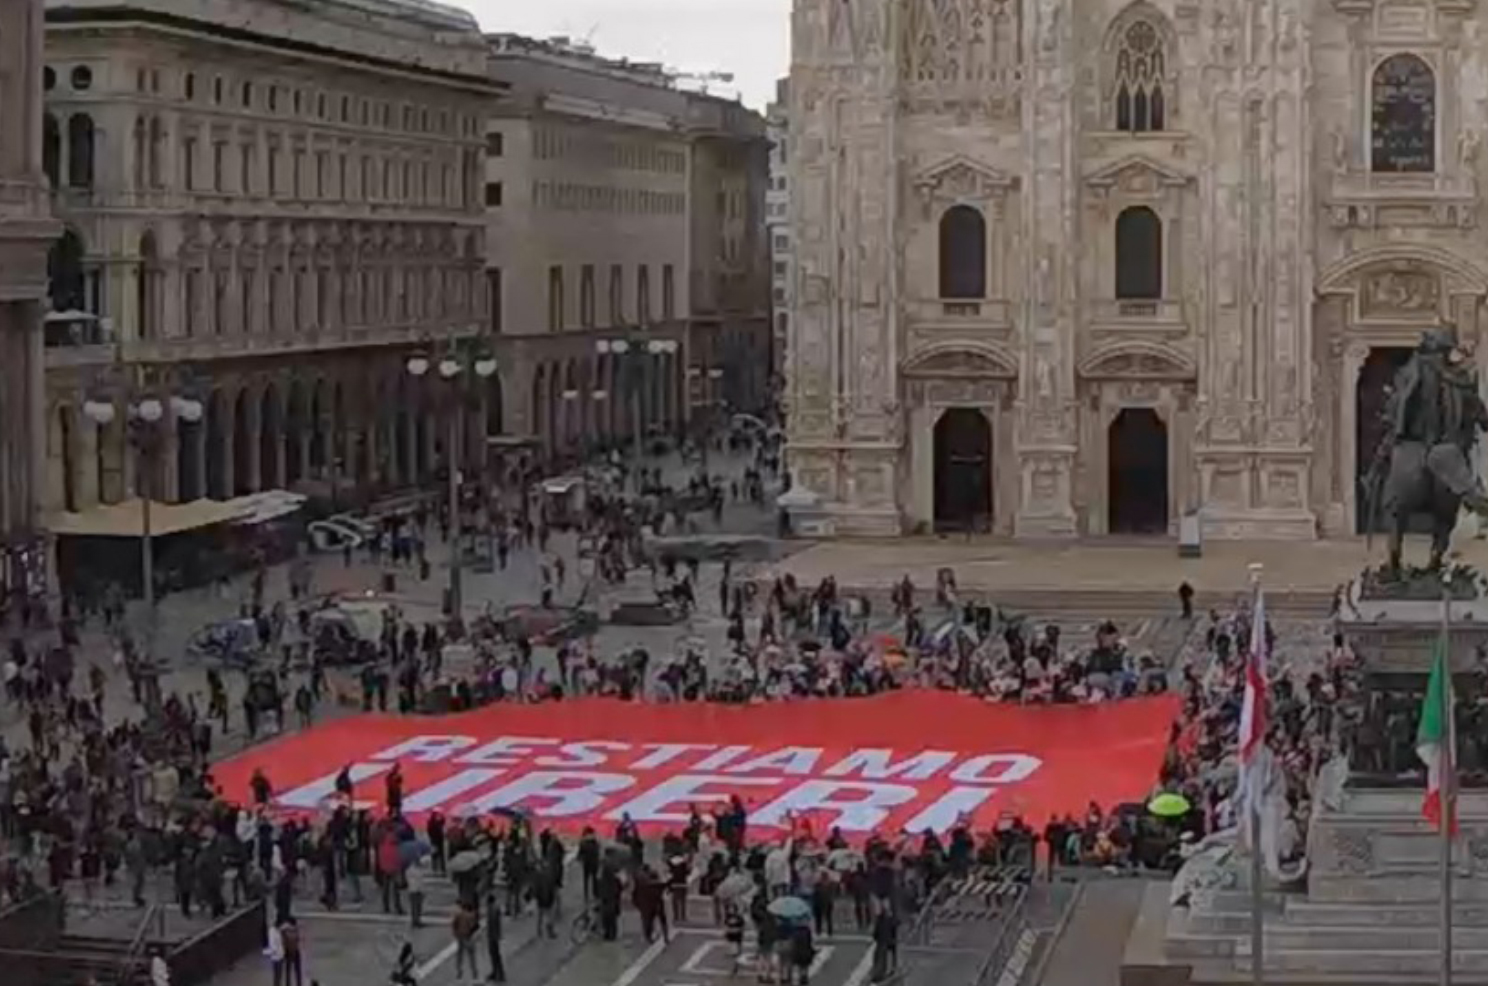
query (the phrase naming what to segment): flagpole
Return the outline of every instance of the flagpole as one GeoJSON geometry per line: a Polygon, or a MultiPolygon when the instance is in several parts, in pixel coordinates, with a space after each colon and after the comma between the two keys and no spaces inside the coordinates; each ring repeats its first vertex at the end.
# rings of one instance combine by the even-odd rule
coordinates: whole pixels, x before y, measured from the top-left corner
{"type": "Polygon", "coordinates": [[[1450,610],[1450,570],[1444,562],[1442,581],[1441,629],[1444,679],[1440,697],[1442,722],[1446,729],[1441,756],[1440,783],[1441,815],[1439,823],[1440,844],[1441,914],[1440,919],[1441,953],[1440,986],[1451,986],[1453,980],[1452,889],[1452,831],[1455,820],[1455,735],[1450,638],[1451,615],[1450,610]]]}
{"type": "MultiPolygon", "coordinates": [[[[1260,798],[1254,774],[1261,764],[1262,750],[1256,749],[1246,777],[1248,788],[1246,797],[1250,836],[1251,865],[1250,870],[1251,892],[1251,953],[1253,986],[1264,986],[1263,869],[1261,854],[1261,815],[1260,798]]],[[[1252,616],[1251,639],[1247,661],[1255,660],[1257,634],[1265,635],[1264,612],[1258,613],[1257,603],[1260,598],[1263,564],[1252,563],[1248,566],[1252,593],[1252,616]]]]}

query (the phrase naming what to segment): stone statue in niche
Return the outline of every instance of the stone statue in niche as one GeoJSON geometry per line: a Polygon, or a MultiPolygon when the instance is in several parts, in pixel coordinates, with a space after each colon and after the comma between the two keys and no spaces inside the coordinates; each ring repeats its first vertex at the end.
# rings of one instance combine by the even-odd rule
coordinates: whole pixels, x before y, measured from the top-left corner
{"type": "Polygon", "coordinates": [[[1345,130],[1341,127],[1335,127],[1330,131],[1331,149],[1331,161],[1333,172],[1336,176],[1341,176],[1346,174],[1348,170],[1348,140],[1345,130]]]}
{"type": "Polygon", "coordinates": [[[1215,8],[1213,30],[1215,54],[1218,60],[1225,63],[1230,62],[1236,54],[1238,45],[1238,30],[1236,24],[1236,15],[1232,4],[1226,2],[1223,6],[1215,8]]]}
{"type": "Polygon", "coordinates": [[[1052,53],[1058,50],[1060,39],[1060,34],[1062,10],[1057,1],[1051,3],[1046,1],[1040,32],[1040,50],[1045,53],[1052,53]]]}
{"type": "Polygon", "coordinates": [[[1040,351],[1035,354],[1035,375],[1037,396],[1041,399],[1050,399],[1053,395],[1052,369],[1048,355],[1040,351]]]}
{"type": "Polygon", "coordinates": [[[1459,134],[1457,144],[1459,162],[1464,172],[1469,173],[1475,173],[1480,146],[1481,134],[1474,128],[1464,128],[1459,134]]]}

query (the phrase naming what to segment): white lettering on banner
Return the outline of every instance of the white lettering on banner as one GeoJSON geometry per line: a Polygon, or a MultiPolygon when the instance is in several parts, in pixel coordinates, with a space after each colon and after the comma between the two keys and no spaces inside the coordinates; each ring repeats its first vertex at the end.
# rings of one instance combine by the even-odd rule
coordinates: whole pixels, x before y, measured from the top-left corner
{"type": "Polygon", "coordinates": [[[918,814],[904,826],[904,831],[915,835],[926,831],[943,832],[952,828],[963,813],[973,812],[999,790],[993,787],[956,787],[948,791],[918,814]]]}
{"type": "Polygon", "coordinates": [[[729,773],[748,773],[758,771],[776,772],[801,776],[808,775],[814,771],[822,753],[821,748],[787,747],[776,751],[755,757],[738,765],[726,768],[729,773]]]}
{"type": "Polygon", "coordinates": [[[496,766],[518,766],[523,758],[531,756],[539,751],[534,747],[559,745],[561,741],[553,738],[500,737],[458,758],[456,762],[463,764],[472,764],[496,766]]]}
{"type": "Polygon", "coordinates": [[[673,777],[663,781],[607,814],[606,819],[619,820],[627,813],[636,823],[651,822],[677,824],[687,823],[689,816],[687,812],[668,811],[673,805],[727,802],[731,793],[705,790],[705,786],[711,784],[725,784],[735,786],[779,786],[784,779],[687,774],[673,777]]]}
{"type": "Polygon", "coordinates": [[[972,757],[958,765],[950,774],[951,779],[962,784],[1007,784],[1024,780],[1036,771],[1043,764],[1039,758],[1025,754],[994,754],[972,757]],[[983,776],[985,772],[997,768],[1001,769],[993,776],[983,776]]]}
{"type": "Polygon", "coordinates": [[[708,772],[720,770],[750,751],[751,746],[735,745],[722,747],[689,768],[695,772],[708,772]]]}
{"type": "Polygon", "coordinates": [[[690,751],[707,751],[716,749],[716,744],[663,743],[642,744],[642,748],[653,751],[632,762],[629,768],[639,770],[651,770],[666,765],[679,756],[690,751]]]}
{"type": "Polygon", "coordinates": [[[551,805],[530,808],[533,814],[544,817],[561,818],[597,812],[604,804],[607,796],[632,787],[636,781],[631,775],[574,771],[537,771],[523,776],[458,808],[457,814],[485,814],[495,809],[517,807],[530,800],[540,799],[551,800],[551,805]]]}
{"type": "Polygon", "coordinates": [[[443,761],[457,751],[474,746],[477,742],[476,738],[468,736],[440,735],[424,735],[411,738],[396,745],[371,755],[370,759],[390,761],[405,759],[420,763],[434,763],[443,761]]]}
{"type": "Polygon", "coordinates": [[[541,766],[568,769],[603,766],[610,760],[606,751],[622,752],[631,749],[632,745],[624,742],[599,740],[568,743],[564,744],[558,752],[563,756],[545,756],[536,758],[533,762],[541,766]]]}
{"type": "Polygon", "coordinates": [[[917,789],[906,785],[815,780],[805,782],[749,816],[750,823],[772,827],[788,827],[787,815],[818,811],[837,812],[838,816],[831,826],[854,832],[868,832],[880,827],[892,809],[914,800],[918,795],[917,789]],[[844,800],[837,796],[850,793],[860,793],[867,796],[844,800]]]}
{"type": "Polygon", "coordinates": [[[857,775],[865,779],[874,780],[902,777],[907,780],[928,780],[954,760],[957,755],[951,752],[937,751],[925,751],[897,762],[892,761],[893,749],[860,749],[853,752],[822,772],[829,777],[845,777],[857,775]]]}
{"type": "Polygon", "coordinates": [[[402,808],[404,813],[414,813],[434,810],[451,799],[474,789],[505,773],[503,768],[473,768],[463,770],[434,784],[416,791],[404,801],[402,808]]]}
{"type": "MultiPolygon", "coordinates": [[[[320,808],[326,800],[335,795],[335,782],[340,770],[285,793],[274,799],[277,804],[291,808],[310,809],[320,808]]],[[[350,764],[349,775],[354,784],[391,771],[393,763],[359,763],[350,764]]],[[[377,802],[365,802],[358,799],[355,808],[374,808],[377,802]]]]}

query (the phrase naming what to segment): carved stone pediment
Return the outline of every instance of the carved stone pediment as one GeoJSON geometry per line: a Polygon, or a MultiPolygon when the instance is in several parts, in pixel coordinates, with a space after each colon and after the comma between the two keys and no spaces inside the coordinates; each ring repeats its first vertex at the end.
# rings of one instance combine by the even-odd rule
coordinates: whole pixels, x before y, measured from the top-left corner
{"type": "Polygon", "coordinates": [[[904,375],[920,377],[957,378],[988,378],[1011,379],[1017,376],[1016,364],[1011,357],[985,346],[965,346],[954,344],[944,344],[911,356],[903,368],[904,375]]]}
{"type": "Polygon", "coordinates": [[[915,191],[928,203],[936,199],[955,200],[987,200],[1004,196],[1018,185],[1018,179],[988,165],[983,164],[963,155],[956,155],[919,173],[913,180],[915,191]]]}
{"type": "Polygon", "coordinates": [[[1133,154],[1101,167],[1084,177],[1085,183],[1091,188],[1103,191],[1115,189],[1136,194],[1160,194],[1167,189],[1184,187],[1193,182],[1195,178],[1190,174],[1154,160],[1144,155],[1133,154]]]}
{"type": "Polygon", "coordinates": [[[1196,367],[1186,355],[1170,347],[1152,343],[1138,344],[1113,344],[1098,350],[1082,361],[1079,367],[1079,376],[1092,380],[1192,380],[1196,378],[1196,367]]]}

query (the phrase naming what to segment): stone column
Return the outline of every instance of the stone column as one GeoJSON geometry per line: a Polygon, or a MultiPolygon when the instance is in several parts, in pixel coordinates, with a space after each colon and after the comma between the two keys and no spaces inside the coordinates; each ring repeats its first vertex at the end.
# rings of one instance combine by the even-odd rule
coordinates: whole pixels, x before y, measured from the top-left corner
{"type": "Polygon", "coordinates": [[[101,503],[102,486],[100,472],[101,439],[106,440],[106,434],[100,435],[101,428],[83,414],[77,416],[78,436],[74,443],[76,454],[75,486],[78,509],[83,512],[101,503]]]}
{"type": "Polygon", "coordinates": [[[261,437],[264,424],[261,411],[262,407],[260,400],[251,400],[245,403],[245,410],[248,416],[248,427],[247,431],[248,443],[245,460],[248,476],[239,478],[246,479],[246,488],[251,492],[256,492],[262,489],[261,437]]]}
{"type": "Polygon", "coordinates": [[[1369,354],[1369,345],[1361,342],[1351,342],[1344,352],[1339,391],[1339,418],[1342,456],[1339,470],[1342,487],[1343,520],[1349,533],[1357,530],[1358,509],[1356,480],[1358,455],[1371,453],[1357,449],[1357,394],[1360,371],[1369,354]]]}

